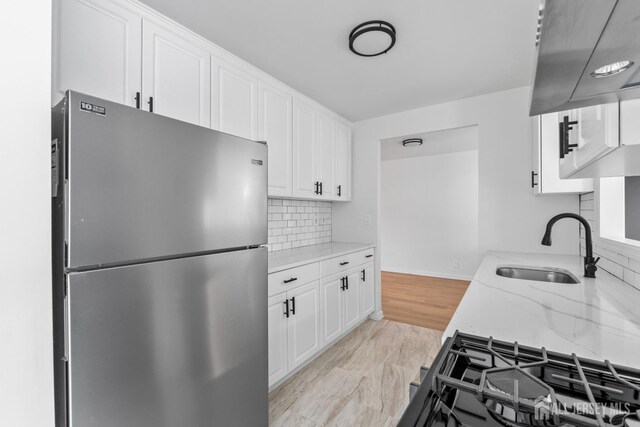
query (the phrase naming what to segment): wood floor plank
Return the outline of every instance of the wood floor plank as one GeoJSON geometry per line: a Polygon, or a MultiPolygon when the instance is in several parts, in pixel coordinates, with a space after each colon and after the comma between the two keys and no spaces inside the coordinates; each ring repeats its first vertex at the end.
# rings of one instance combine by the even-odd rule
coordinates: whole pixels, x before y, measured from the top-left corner
{"type": "Polygon", "coordinates": [[[445,330],[469,285],[470,281],[457,280],[382,271],[382,308],[385,319],[401,322],[441,331],[445,330]]]}

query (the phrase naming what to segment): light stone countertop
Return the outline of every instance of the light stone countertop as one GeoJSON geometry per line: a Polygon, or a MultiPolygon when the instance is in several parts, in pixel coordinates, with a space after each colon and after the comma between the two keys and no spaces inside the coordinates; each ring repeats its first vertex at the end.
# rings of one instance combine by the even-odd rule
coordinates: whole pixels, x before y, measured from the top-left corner
{"type": "Polygon", "coordinates": [[[598,268],[595,279],[583,278],[583,257],[573,256],[497,252],[488,252],[482,262],[443,336],[451,336],[456,330],[477,335],[486,336],[535,347],[544,347],[549,350],[577,355],[602,361],[607,359],[616,364],[640,368],[640,291],[598,268]],[[581,281],[577,284],[551,283],[507,278],[499,276],[495,273],[497,266],[519,265],[562,268],[570,271],[581,281]]]}
{"type": "Polygon", "coordinates": [[[279,251],[271,252],[268,255],[268,274],[323,260],[332,258],[346,254],[368,249],[376,246],[371,244],[334,242],[326,243],[279,251]]]}

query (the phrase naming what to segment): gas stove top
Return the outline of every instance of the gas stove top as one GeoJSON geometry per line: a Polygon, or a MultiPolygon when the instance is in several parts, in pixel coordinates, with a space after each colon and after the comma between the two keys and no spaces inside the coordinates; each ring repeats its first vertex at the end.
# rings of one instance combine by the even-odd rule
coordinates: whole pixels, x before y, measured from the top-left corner
{"type": "Polygon", "coordinates": [[[423,368],[420,385],[412,384],[410,402],[398,426],[447,426],[492,427],[549,426],[640,427],[640,370],[611,364],[607,361],[602,362],[520,345],[456,332],[454,336],[447,339],[430,369],[423,368]]]}

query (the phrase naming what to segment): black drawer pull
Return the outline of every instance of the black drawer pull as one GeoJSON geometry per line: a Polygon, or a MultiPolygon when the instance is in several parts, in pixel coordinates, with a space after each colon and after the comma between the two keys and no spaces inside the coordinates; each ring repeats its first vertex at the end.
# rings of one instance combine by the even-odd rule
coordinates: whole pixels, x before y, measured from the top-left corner
{"type": "Polygon", "coordinates": [[[294,277],[286,280],[284,280],[285,285],[287,283],[293,282],[298,280],[298,278],[294,277]]]}
{"type": "Polygon", "coordinates": [[[341,261],[340,266],[343,266],[349,264],[349,262],[347,261],[343,262],[342,263],[341,261]]]}
{"type": "Polygon", "coordinates": [[[365,258],[369,258],[374,256],[371,254],[369,254],[365,256],[365,258]]]}

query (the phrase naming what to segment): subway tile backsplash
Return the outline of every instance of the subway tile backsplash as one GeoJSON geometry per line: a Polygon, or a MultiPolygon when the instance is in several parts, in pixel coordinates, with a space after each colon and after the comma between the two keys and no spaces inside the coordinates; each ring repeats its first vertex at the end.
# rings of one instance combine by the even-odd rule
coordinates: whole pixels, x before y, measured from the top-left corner
{"type": "Polygon", "coordinates": [[[332,202],[311,201],[268,198],[268,248],[269,252],[294,248],[329,242],[331,241],[332,202]]]}
{"type": "MultiPolygon", "coordinates": [[[[594,243],[593,247],[594,257],[602,257],[598,263],[598,267],[606,271],[640,290],[640,259],[636,259],[601,247],[594,243]]],[[[582,216],[589,222],[594,234],[596,233],[595,218],[594,193],[591,192],[580,195],[580,206],[579,211],[582,216]]],[[[580,225],[580,255],[584,257],[585,251],[584,229],[580,225]]]]}

